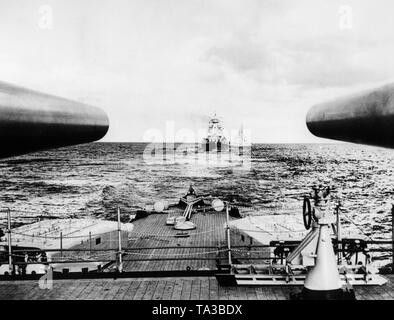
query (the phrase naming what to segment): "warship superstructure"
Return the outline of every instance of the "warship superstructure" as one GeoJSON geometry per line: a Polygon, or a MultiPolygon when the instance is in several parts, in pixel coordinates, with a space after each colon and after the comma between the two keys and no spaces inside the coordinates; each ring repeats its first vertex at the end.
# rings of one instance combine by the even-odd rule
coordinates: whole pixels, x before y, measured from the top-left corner
{"type": "Polygon", "coordinates": [[[207,135],[203,142],[204,144],[204,149],[206,152],[215,151],[220,152],[228,149],[229,143],[224,133],[224,130],[220,119],[216,114],[209,120],[208,129],[207,135]]]}

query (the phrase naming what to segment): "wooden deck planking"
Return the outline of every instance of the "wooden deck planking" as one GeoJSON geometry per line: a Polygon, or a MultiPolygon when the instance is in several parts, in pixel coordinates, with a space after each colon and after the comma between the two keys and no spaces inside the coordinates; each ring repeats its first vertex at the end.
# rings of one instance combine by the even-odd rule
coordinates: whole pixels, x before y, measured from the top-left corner
{"type": "Polygon", "coordinates": [[[181,280],[177,278],[175,281],[174,288],[171,298],[173,300],[180,300],[181,298],[183,284],[181,280]]]}
{"type": "Polygon", "coordinates": [[[266,296],[265,292],[262,287],[257,287],[256,290],[256,294],[257,300],[267,300],[267,296],[266,296]]]}
{"type": "MultiPolygon", "coordinates": [[[[109,289],[106,293],[103,299],[109,300],[113,299],[113,297],[117,296],[118,292],[122,288],[122,284],[126,283],[123,281],[115,280],[118,281],[117,285],[111,286],[109,286],[109,289]]],[[[108,287],[106,287],[107,288],[108,290],[108,287]]]]}
{"type": "Polygon", "coordinates": [[[218,299],[221,300],[228,300],[229,298],[228,292],[228,288],[223,286],[218,286],[218,299]]]}
{"type": "Polygon", "coordinates": [[[96,285],[93,283],[93,285],[91,281],[87,288],[83,291],[81,292],[80,297],[81,297],[83,293],[83,299],[86,300],[93,300],[95,292],[97,291],[97,283],[96,285]]]}
{"type": "Polygon", "coordinates": [[[107,279],[106,278],[103,282],[102,280],[97,291],[95,292],[94,297],[93,299],[96,300],[105,299],[106,295],[106,291],[111,289],[110,288],[111,284],[115,287],[118,283],[115,279],[113,283],[107,279]]]}
{"type": "Polygon", "coordinates": [[[153,300],[161,300],[162,298],[166,282],[164,281],[166,280],[161,280],[156,287],[156,289],[154,293],[152,301],[153,300]]]}
{"type": "Polygon", "coordinates": [[[142,300],[152,300],[153,296],[159,281],[149,281],[147,290],[142,298],[142,300]]]}
{"type": "Polygon", "coordinates": [[[34,290],[35,285],[31,283],[27,284],[24,284],[20,286],[16,284],[9,286],[10,287],[5,290],[4,289],[4,294],[11,300],[16,300],[20,299],[21,296],[25,296],[26,295],[33,290],[34,290]]]}
{"type": "Polygon", "coordinates": [[[184,281],[183,284],[181,296],[181,300],[189,300],[191,296],[192,279],[188,279],[184,281]]]}
{"type": "MultiPolygon", "coordinates": [[[[27,300],[40,299],[48,299],[48,298],[56,300],[64,300],[64,295],[62,294],[66,291],[69,284],[63,281],[59,281],[59,282],[54,281],[53,284],[53,288],[51,289],[41,289],[37,290],[33,289],[31,294],[35,294],[35,297],[29,296],[22,298],[27,300]]],[[[38,285],[36,282],[36,287],[37,289],[38,285]]]]}
{"type": "Polygon", "coordinates": [[[386,290],[391,298],[394,299],[394,285],[393,281],[391,281],[388,283],[388,287],[387,285],[386,290]]]}
{"type": "Polygon", "coordinates": [[[191,290],[191,294],[190,299],[193,300],[199,300],[200,298],[201,283],[200,279],[196,278],[195,277],[192,281],[191,290]]]}
{"type": "Polygon", "coordinates": [[[134,298],[136,291],[137,293],[138,288],[141,283],[142,282],[137,281],[133,281],[128,288],[124,294],[120,297],[118,298],[125,300],[131,300],[134,298]]]}
{"type": "Polygon", "coordinates": [[[175,284],[175,280],[173,279],[165,281],[167,282],[164,288],[162,300],[170,300],[172,295],[175,284]]]}
{"type": "Polygon", "coordinates": [[[209,278],[209,300],[218,300],[219,298],[219,291],[218,293],[219,285],[215,278],[209,278]]]}
{"type": "MultiPolygon", "coordinates": [[[[29,300],[52,299],[90,299],[109,300],[113,299],[142,300],[207,300],[211,299],[226,300],[278,300],[289,299],[291,294],[300,292],[301,287],[271,286],[239,286],[225,287],[219,286],[214,277],[185,277],[181,278],[155,278],[125,279],[121,278],[115,279],[54,280],[53,289],[40,289],[37,281],[0,281],[0,300],[7,300],[16,299],[29,300]]],[[[394,289],[393,285],[394,275],[388,275],[389,283],[382,286],[355,286],[356,297],[360,300],[394,300],[394,289]]]]}
{"type": "MultiPolygon", "coordinates": [[[[118,299],[122,299],[120,297],[123,297],[129,287],[130,287],[131,283],[132,282],[122,281],[119,290],[112,296],[112,300],[116,300],[116,297],[119,297],[118,299]]],[[[110,295],[109,298],[110,299],[111,299],[110,295]]]]}
{"type": "Polygon", "coordinates": [[[65,281],[61,281],[56,288],[56,280],[53,284],[53,286],[55,290],[51,289],[47,289],[47,290],[40,289],[40,290],[42,294],[40,298],[43,299],[47,299],[49,296],[51,299],[62,300],[63,300],[67,298],[67,294],[68,292],[67,288],[69,287],[69,283],[65,281]]]}
{"type": "Polygon", "coordinates": [[[192,221],[197,224],[197,229],[189,231],[190,237],[186,238],[178,238],[174,236],[180,231],[172,229],[174,227],[165,225],[167,214],[152,214],[147,217],[134,222],[134,240],[129,241],[128,249],[159,246],[178,247],[169,249],[146,249],[133,252],[142,254],[125,254],[123,267],[125,271],[152,271],[175,270],[186,270],[187,266],[193,270],[197,270],[203,268],[211,269],[216,269],[216,261],[200,260],[182,260],[176,259],[181,253],[185,257],[202,257],[217,258],[216,253],[206,254],[200,254],[209,251],[216,251],[216,249],[200,248],[185,248],[188,246],[213,246],[217,247],[226,245],[225,230],[223,227],[226,219],[224,213],[198,213],[192,215],[192,221]],[[143,258],[161,258],[164,257],[170,257],[174,258],[173,260],[157,261],[130,261],[128,260],[143,258]]]}
{"type": "Polygon", "coordinates": [[[95,288],[95,286],[93,282],[87,281],[88,282],[88,286],[83,289],[80,293],[78,297],[75,298],[77,299],[81,299],[80,297],[84,297],[82,299],[87,300],[88,298],[88,297],[95,288]]]}
{"type": "Polygon", "coordinates": [[[133,300],[142,300],[142,299],[146,292],[148,288],[149,282],[150,281],[143,281],[138,288],[133,298],[133,300]]]}

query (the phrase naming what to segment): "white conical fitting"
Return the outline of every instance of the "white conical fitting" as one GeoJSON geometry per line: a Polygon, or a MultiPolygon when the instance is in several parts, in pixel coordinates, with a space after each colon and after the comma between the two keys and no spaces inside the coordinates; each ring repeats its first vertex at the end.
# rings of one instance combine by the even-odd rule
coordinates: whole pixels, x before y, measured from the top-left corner
{"type": "Polygon", "coordinates": [[[320,229],[319,236],[316,255],[317,254],[315,266],[311,267],[308,271],[305,281],[304,286],[307,289],[315,291],[324,291],[341,289],[342,286],[335,256],[332,244],[329,227],[325,224],[320,225],[320,229]]]}

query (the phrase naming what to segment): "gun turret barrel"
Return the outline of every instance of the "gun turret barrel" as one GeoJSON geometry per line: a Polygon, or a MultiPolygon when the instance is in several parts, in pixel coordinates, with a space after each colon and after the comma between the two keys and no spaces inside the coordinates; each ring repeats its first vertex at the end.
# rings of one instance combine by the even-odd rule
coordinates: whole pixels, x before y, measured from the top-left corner
{"type": "Polygon", "coordinates": [[[310,132],[319,137],[383,147],[394,148],[394,83],[380,88],[349,96],[313,106],[309,111],[306,118],[307,126],[310,132]]]}
{"type": "Polygon", "coordinates": [[[101,139],[108,132],[109,122],[107,115],[100,109],[95,107],[58,97],[22,88],[2,82],[0,82],[0,158],[14,156],[36,151],[90,142],[101,139]]]}

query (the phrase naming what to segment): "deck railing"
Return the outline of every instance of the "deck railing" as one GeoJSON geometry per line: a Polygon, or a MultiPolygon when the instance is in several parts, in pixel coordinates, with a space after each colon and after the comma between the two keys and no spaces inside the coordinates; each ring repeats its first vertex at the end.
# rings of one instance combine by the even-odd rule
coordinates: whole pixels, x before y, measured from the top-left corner
{"type": "MultiPolygon", "coordinates": [[[[161,246],[122,248],[120,238],[117,248],[78,248],[66,249],[62,247],[61,240],[59,248],[47,249],[31,249],[27,248],[19,249],[12,246],[12,233],[10,219],[10,209],[6,210],[8,218],[8,224],[6,232],[8,241],[8,252],[3,251],[3,255],[4,261],[0,261],[0,264],[7,264],[6,259],[11,270],[15,270],[15,266],[25,266],[31,264],[46,264],[99,263],[110,265],[117,264],[119,272],[119,263],[132,262],[155,261],[169,261],[173,260],[186,261],[216,261],[217,266],[226,263],[232,265],[232,259],[241,261],[272,260],[279,260],[284,261],[286,255],[290,253],[292,248],[298,245],[296,242],[290,243],[281,242],[274,245],[230,245],[231,240],[228,232],[229,228],[222,228],[227,236],[226,238],[227,242],[222,245],[216,246],[161,246]],[[36,252],[38,251],[49,253],[59,253],[60,257],[52,257],[50,261],[35,261],[29,258],[29,252],[36,252]],[[283,252],[278,256],[273,257],[258,255],[261,252],[267,253],[267,249],[282,247],[288,248],[287,252],[283,252]],[[74,258],[66,254],[68,253],[77,253],[74,258]],[[176,250],[183,250],[178,254],[176,250]],[[164,249],[167,252],[159,252],[164,249]],[[79,254],[85,254],[81,258],[79,254]],[[186,248],[187,252],[183,252],[186,248]]],[[[345,247],[350,243],[345,240],[341,241],[333,240],[334,246],[341,248],[340,250],[336,249],[337,252],[348,253],[348,249],[354,254],[365,253],[369,254],[373,252],[390,254],[394,262],[394,240],[360,240],[357,245],[350,248],[345,247]],[[366,250],[365,247],[360,246],[359,243],[375,246],[366,250]]],[[[120,214],[118,210],[118,221],[120,221],[120,214]]],[[[394,215],[394,205],[391,213],[394,215]]],[[[390,271],[393,272],[393,266],[390,271]]]]}
{"type": "MultiPolygon", "coordinates": [[[[124,248],[121,253],[123,257],[130,256],[144,256],[141,258],[123,258],[123,261],[144,261],[177,260],[227,260],[226,256],[219,254],[228,252],[227,244],[222,246],[160,246],[128,248],[124,248]],[[147,252],[141,253],[141,251],[158,250],[184,250],[189,248],[190,252],[174,253],[147,252]],[[192,252],[194,249],[205,249],[205,251],[192,252]],[[201,257],[204,255],[217,255],[214,257],[201,257]]],[[[274,249],[283,246],[288,248],[295,247],[299,244],[295,243],[286,244],[284,243],[276,245],[241,245],[231,246],[230,250],[234,253],[239,252],[247,253],[251,255],[265,252],[259,249],[274,249]]],[[[336,252],[351,253],[380,252],[392,253],[392,249],[393,241],[381,240],[383,241],[372,241],[366,240],[361,243],[368,245],[391,245],[390,247],[384,248],[368,248],[367,252],[364,249],[355,247],[350,250],[345,249],[335,250],[336,252]]],[[[65,253],[69,252],[80,253],[87,253],[91,254],[98,253],[105,255],[119,253],[118,248],[86,249],[73,249],[55,248],[42,250],[48,253],[65,253]]],[[[43,264],[87,262],[115,262],[115,259],[77,259],[71,259],[67,255],[62,259],[36,262],[38,261],[19,261],[15,260],[15,264],[43,264]]],[[[23,248],[25,249],[13,249],[11,256],[14,258],[23,258],[26,253],[39,251],[36,249],[23,248]]],[[[281,256],[270,257],[264,256],[257,257],[250,256],[246,257],[237,257],[238,260],[278,260],[281,256]]],[[[345,245],[350,243],[346,241],[339,241],[333,240],[334,245],[339,244],[345,245]]]]}

